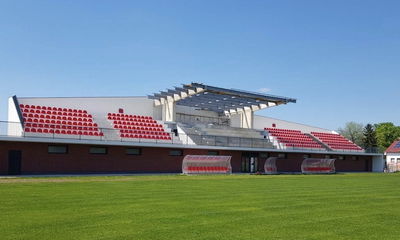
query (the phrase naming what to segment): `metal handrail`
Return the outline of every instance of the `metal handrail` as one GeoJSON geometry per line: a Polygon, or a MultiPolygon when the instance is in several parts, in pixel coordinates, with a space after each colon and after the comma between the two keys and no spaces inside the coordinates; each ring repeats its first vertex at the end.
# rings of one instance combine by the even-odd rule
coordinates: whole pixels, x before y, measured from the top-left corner
{"type": "MultiPolygon", "coordinates": [[[[260,148],[286,150],[306,150],[311,151],[326,152],[327,154],[344,152],[364,153],[379,153],[378,149],[369,149],[365,151],[343,150],[333,150],[309,148],[288,147],[274,139],[270,139],[267,135],[264,139],[260,131],[260,138],[233,137],[231,136],[206,135],[200,134],[188,134],[180,133],[176,137],[174,132],[168,132],[168,136],[171,137],[171,140],[140,138],[124,138],[120,136],[120,130],[113,128],[96,128],[105,135],[101,136],[77,135],[71,135],[51,133],[28,133],[23,130],[20,122],[0,121],[0,136],[28,137],[39,138],[62,139],[87,140],[91,140],[125,142],[150,143],[163,144],[189,145],[212,146],[235,147],[260,148]],[[3,125],[7,131],[3,130],[3,125]]],[[[73,126],[58,124],[48,124],[46,125],[60,126],[64,126],[66,130],[71,130],[66,128],[73,126]]]]}

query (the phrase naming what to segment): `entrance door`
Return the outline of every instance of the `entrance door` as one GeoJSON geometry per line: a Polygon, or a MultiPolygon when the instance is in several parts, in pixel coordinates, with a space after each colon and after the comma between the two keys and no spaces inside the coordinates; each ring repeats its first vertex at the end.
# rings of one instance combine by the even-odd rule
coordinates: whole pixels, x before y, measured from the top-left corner
{"type": "Polygon", "coordinates": [[[21,169],[22,157],[21,159],[22,154],[21,151],[17,150],[10,150],[8,153],[8,174],[11,175],[17,175],[21,174],[21,169]]]}
{"type": "Polygon", "coordinates": [[[258,160],[258,153],[250,152],[246,152],[242,154],[241,172],[252,173],[253,173],[257,172],[259,167],[258,160]]]}

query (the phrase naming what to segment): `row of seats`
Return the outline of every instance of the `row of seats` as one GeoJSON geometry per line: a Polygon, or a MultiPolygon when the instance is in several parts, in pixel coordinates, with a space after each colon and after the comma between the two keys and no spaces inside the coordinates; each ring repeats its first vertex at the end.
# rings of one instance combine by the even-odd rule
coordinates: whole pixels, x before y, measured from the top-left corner
{"type": "Polygon", "coordinates": [[[93,121],[92,119],[88,119],[72,118],[65,118],[67,117],[59,118],[54,118],[54,116],[52,117],[44,117],[46,118],[38,117],[39,118],[35,117],[34,118],[28,117],[24,117],[23,120],[25,122],[34,122],[51,121],[62,121],[79,122],[84,123],[84,122],[88,123],[92,123],[93,121]]]}
{"type": "Polygon", "coordinates": [[[288,147],[301,148],[320,148],[322,149],[321,145],[317,144],[303,143],[286,143],[284,144],[288,147]]]}
{"type": "Polygon", "coordinates": [[[44,119],[32,119],[28,118],[23,120],[25,124],[31,123],[35,123],[52,124],[62,125],[77,126],[84,126],[95,127],[99,126],[95,123],[89,122],[70,121],[53,120],[45,119],[44,119]]]}
{"type": "Polygon", "coordinates": [[[52,107],[20,104],[20,107],[23,113],[24,127],[24,131],[32,133],[57,134],[76,135],[99,136],[103,136],[103,133],[99,129],[97,123],[94,123],[92,115],[85,110],[79,109],[73,109],[56,107],[52,107]]]}
{"type": "Polygon", "coordinates": [[[311,134],[327,145],[332,149],[337,150],[351,150],[362,151],[363,149],[350,141],[341,135],[339,134],[328,133],[318,132],[311,132],[311,134]]]}
{"type": "Polygon", "coordinates": [[[280,139],[280,142],[285,143],[291,144],[289,143],[298,144],[311,144],[315,145],[320,146],[319,143],[314,142],[309,140],[310,139],[300,139],[302,140],[296,139],[286,139],[277,137],[279,138],[277,139],[280,139]]]}
{"type": "Polygon", "coordinates": [[[115,125],[114,128],[115,128],[122,131],[123,130],[138,130],[151,131],[160,132],[164,132],[164,129],[162,128],[156,128],[140,126],[133,127],[135,126],[129,126],[115,125]]]}
{"type": "Polygon", "coordinates": [[[27,123],[26,122],[25,127],[39,128],[54,129],[64,129],[75,130],[92,131],[96,131],[100,130],[96,127],[80,126],[58,125],[59,124],[50,124],[32,123],[27,123]]]}
{"type": "Polygon", "coordinates": [[[56,129],[38,128],[25,128],[25,132],[37,133],[52,134],[57,134],[76,135],[95,136],[103,136],[103,134],[102,132],[94,131],[80,131],[74,130],[56,129]]]}
{"type": "Polygon", "coordinates": [[[28,109],[43,110],[56,111],[63,112],[80,113],[86,113],[87,115],[87,111],[86,110],[76,109],[65,108],[57,107],[44,106],[34,105],[29,105],[21,104],[19,105],[21,109],[28,109]]]}
{"type": "Polygon", "coordinates": [[[157,123],[158,122],[152,123],[138,122],[134,122],[118,121],[113,121],[113,124],[116,125],[126,125],[137,126],[141,126],[158,127],[162,127],[162,125],[157,123]]]}
{"type": "Polygon", "coordinates": [[[119,130],[121,137],[126,138],[141,138],[161,140],[172,140],[171,136],[165,131],[163,125],[159,124],[149,116],[132,115],[116,113],[108,113],[107,115],[109,120],[113,123],[113,128],[119,130]]]}
{"type": "Polygon", "coordinates": [[[359,147],[349,146],[345,146],[342,144],[329,144],[329,147],[336,150],[354,150],[359,151],[363,150],[363,149],[359,147]]]}
{"type": "Polygon", "coordinates": [[[136,130],[134,129],[147,130],[154,129],[154,131],[162,131],[164,130],[162,126],[163,125],[149,125],[151,126],[141,125],[134,126],[128,125],[119,125],[115,124],[114,127],[114,128],[119,129],[131,129],[136,130]]]}
{"type": "Polygon", "coordinates": [[[284,129],[272,128],[265,128],[263,129],[269,132],[289,133],[303,133],[299,130],[284,129]]]}
{"type": "Polygon", "coordinates": [[[210,173],[226,173],[230,170],[226,167],[220,166],[188,166],[187,169],[187,171],[193,173],[197,172],[210,173]]]}
{"type": "Polygon", "coordinates": [[[108,117],[120,117],[127,118],[144,119],[150,119],[148,120],[154,119],[150,116],[135,115],[131,115],[120,113],[108,113],[108,117]]]}
{"type": "Polygon", "coordinates": [[[152,135],[165,136],[169,136],[170,134],[166,132],[155,131],[141,130],[120,130],[121,133],[126,133],[141,134],[152,135]]]}
{"type": "Polygon", "coordinates": [[[171,140],[173,139],[169,136],[162,136],[142,134],[129,134],[121,133],[120,136],[122,138],[132,138],[145,139],[162,140],[171,140]]]}
{"type": "Polygon", "coordinates": [[[306,135],[302,134],[301,135],[299,134],[292,135],[288,134],[284,134],[272,133],[273,135],[278,137],[289,138],[304,139],[309,139],[310,137],[306,135]]]}
{"type": "Polygon", "coordinates": [[[337,139],[324,137],[320,137],[316,136],[317,137],[320,139],[330,141],[328,142],[343,143],[351,143],[349,140],[345,139],[337,139]]]}
{"type": "Polygon", "coordinates": [[[40,114],[41,115],[45,115],[57,117],[75,117],[91,119],[92,117],[92,115],[84,113],[74,113],[58,112],[54,111],[36,110],[36,111],[34,110],[24,109],[20,112],[22,112],[23,116],[33,117],[40,114]]]}
{"type": "Polygon", "coordinates": [[[88,118],[92,118],[92,115],[85,113],[81,113],[65,112],[45,110],[24,109],[23,109],[21,109],[21,112],[27,114],[43,114],[57,116],[66,116],[77,117],[88,118]]]}
{"type": "Polygon", "coordinates": [[[138,118],[122,117],[116,117],[108,116],[108,120],[125,121],[130,121],[141,122],[152,123],[156,123],[157,121],[153,119],[138,118]]]}
{"type": "Polygon", "coordinates": [[[296,130],[283,129],[273,128],[264,128],[265,131],[268,131],[269,134],[274,137],[280,142],[284,144],[285,144],[286,147],[301,148],[308,148],[323,149],[323,146],[312,138],[310,136],[306,135],[300,131],[296,130]]]}

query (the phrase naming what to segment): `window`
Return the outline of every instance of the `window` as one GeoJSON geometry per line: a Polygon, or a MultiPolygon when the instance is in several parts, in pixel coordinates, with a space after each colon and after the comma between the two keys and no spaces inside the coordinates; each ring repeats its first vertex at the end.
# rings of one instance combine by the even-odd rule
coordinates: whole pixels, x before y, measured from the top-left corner
{"type": "Polygon", "coordinates": [[[345,156],[338,156],[338,159],[341,160],[345,160],[345,156]]]}
{"type": "Polygon", "coordinates": [[[216,156],[220,154],[219,153],[218,151],[208,151],[208,155],[216,156]]]}
{"type": "Polygon", "coordinates": [[[264,152],[263,152],[259,154],[259,157],[262,158],[268,158],[269,156],[269,154],[264,152]]]}
{"type": "Polygon", "coordinates": [[[107,154],[107,148],[105,147],[90,147],[89,152],[91,154],[107,154]]]}
{"type": "Polygon", "coordinates": [[[395,158],[391,158],[391,162],[394,163],[395,162],[395,158]]]}
{"type": "Polygon", "coordinates": [[[283,158],[283,159],[287,158],[286,154],[284,153],[279,153],[278,156],[278,158],[283,158]]]}
{"type": "Polygon", "coordinates": [[[331,159],[331,156],[329,155],[325,155],[325,159],[331,159]]]}
{"type": "Polygon", "coordinates": [[[358,160],[358,156],[352,156],[352,160],[355,161],[357,161],[358,160]]]}
{"type": "Polygon", "coordinates": [[[397,163],[400,163],[400,158],[397,158],[397,163]]]}
{"type": "Polygon", "coordinates": [[[169,156],[182,156],[183,154],[183,150],[175,149],[174,150],[170,150],[169,152],[169,156]]]}
{"type": "Polygon", "coordinates": [[[127,148],[126,150],[126,154],[129,155],[141,155],[141,148],[127,148]]]}
{"type": "Polygon", "coordinates": [[[48,148],[48,153],[55,154],[66,154],[68,153],[68,149],[67,145],[49,145],[48,148]]]}
{"type": "Polygon", "coordinates": [[[304,153],[303,158],[310,158],[311,155],[309,154],[305,154],[304,153]]]}

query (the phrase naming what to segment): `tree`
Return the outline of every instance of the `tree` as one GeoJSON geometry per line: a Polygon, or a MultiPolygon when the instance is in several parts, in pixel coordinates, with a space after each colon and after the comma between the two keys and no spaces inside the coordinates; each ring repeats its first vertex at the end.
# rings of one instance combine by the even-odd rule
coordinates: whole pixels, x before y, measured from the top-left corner
{"type": "Polygon", "coordinates": [[[371,151],[375,150],[377,147],[377,139],[375,129],[373,125],[372,124],[368,124],[364,127],[363,134],[363,145],[362,145],[364,149],[371,151]]]}
{"type": "Polygon", "coordinates": [[[364,137],[363,132],[363,128],[364,128],[363,124],[354,122],[350,122],[346,123],[344,128],[339,128],[338,131],[341,135],[352,141],[354,143],[360,146],[364,145],[363,144],[363,139],[364,137]]]}
{"type": "Polygon", "coordinates": [[[400,136],[400,127],[396,126],[392,123],[391,122],[387,122],[385,123],[380,123],[375,125],[377,141],[379,147],[381,151],[385,151],[391,144],[393,141],[397,140],[400,136]]]}

